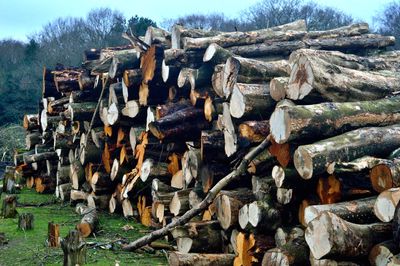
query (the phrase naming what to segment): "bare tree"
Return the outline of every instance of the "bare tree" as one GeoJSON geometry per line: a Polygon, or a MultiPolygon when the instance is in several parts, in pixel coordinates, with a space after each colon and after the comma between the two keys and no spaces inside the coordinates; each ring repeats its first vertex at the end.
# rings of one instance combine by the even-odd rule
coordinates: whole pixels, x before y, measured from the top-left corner
{"type": "Polygon", "coordinates": [[[382,34],[395,36],[397,41],[396,40],[396,44],[395,49],[400,49],[400,40],[399,42],[400,36],[400,1],[394,1],[386,5],[384,9],[375,19],[379,24],[378,29],[378,31],[382,34]]]}

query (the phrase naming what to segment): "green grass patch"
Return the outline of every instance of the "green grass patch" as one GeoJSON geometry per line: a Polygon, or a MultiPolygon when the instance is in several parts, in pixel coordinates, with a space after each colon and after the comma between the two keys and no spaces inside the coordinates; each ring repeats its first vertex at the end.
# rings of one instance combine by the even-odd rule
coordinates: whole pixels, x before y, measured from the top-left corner
{"type": "MultiPolygon", "coordinates": [[[[61,248],[50,248],[46,246],[48,221],[52,221],[60,224],[60,233],[62,237],[66,236],[69,230],[73,229],[80,220],[82,218],[74,212],[74,208],[68,205],[55,202],[54,196],[50,195],[42,195],[30,190],[24,189],[18,196],[18,202],[19,206],[17,209],[19,213],[29,212],[34,215],[34,229],[30,231],[22,231],[17,229],[17,225],[18,219],[4,219],[0,218],[0,232],[4,232],[9,242],[5,245],[0,247],[0,265],[62,265],[63,255],[61,248]]],[[[87,251],[87,265],[115,265],[117,261],[121,265],[167,265],[166,258],[162,252],[156,252],[155,254],[126,252],[122,251],[119,245],[111,242],[122,239],[131,241],[143,235],[147,229],[134,221],[125,219],[119,215],[111,215],[105,212],[101,212],[99,217],[100,219],[100,227],[95,236],[87,238],[86,241],[89,245],[87,251]],[[125,225],[130,225],[134,229],[127,231],[121,229],[125,225]],[[107,245],[107,249],[102,248],[107,245]]]]}

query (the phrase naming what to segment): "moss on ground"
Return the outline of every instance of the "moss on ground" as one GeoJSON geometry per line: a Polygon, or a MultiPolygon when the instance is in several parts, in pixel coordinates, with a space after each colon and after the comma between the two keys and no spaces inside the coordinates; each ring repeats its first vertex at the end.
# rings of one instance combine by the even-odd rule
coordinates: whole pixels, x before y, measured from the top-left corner
{"type": "MultiPolygon", "coordinates": [[[[18,207],[17,209],[19,213],[29,212],[34,215],[34,230],[28,231],[22,231],[17,229],[17,225],[18,219],[6,219],[0,218],[0,232],[4,232],[9,242],[5,245],[0,247],[0,265],[62,265],[63,255],[61,248],[47,248],[46,243],[48,222],[52,221],[60,224],[60,234],[62,237],[66,236],[69,230],[73,229],[79,221],[81,217],[75,213],[71,206],[59,203],[56,200],[53,195],[42,195],[30,190],[24,189],[18,196],[18,207]]],[[[88,244],[87,255],[87,265],[116,265],[117,261],[119,265],[168,265],[164,253],[158,252],[154,254],[144,253],[134,253],[121,251],[120,246],[112,242],[120,239],[133,240],[146,233],[146,228],[134,221],[125,219],[120,215],[111,215],[103,211],[100,215],[100,228],[96,235],[85,239],[88,244]],[[126,225],[130,225],[133,229],[125,231],[121,228],[126,225]],[[107,245],[107,249],[101,248],[107,245]]]]}

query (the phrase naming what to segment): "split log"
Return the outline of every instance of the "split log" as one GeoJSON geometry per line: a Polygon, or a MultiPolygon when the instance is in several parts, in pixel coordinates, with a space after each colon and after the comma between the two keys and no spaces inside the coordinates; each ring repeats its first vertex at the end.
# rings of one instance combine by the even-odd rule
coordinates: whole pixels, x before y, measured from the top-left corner
{"type": "Polygon", "coordinates": [[[227,266],[232,265],[233,261],[234,261],[235,255],[231,254],[212,254],[186,253],[188,254],[177,252],[169,252],[168,259],[169,265],[174,266],[206,266],[210,265],[217,266],[227,266]]]}
{"type": "Polygon", "coordinates": [[[15,195],[7,195],[2,201],[2,205],[1,216],[3,216],[3,218],[15,218],[15,217],[17,214],[16,206],[17,204],[17,199],[15,195]]]}
{"type": "Polygon", "coordinates": [[[257,60],[238,57],[230,57],[226,62],[223,73],[223,86],[225,97],[229,97],[235,83],[262,83],[269,82],[272,78],[276,77],[280,77],[289,76],[290,72],[288,61],[284,60],[277,61],[265,62],[257,60]]]}
{"type": "Polygon", "coordinates": [[[395,255],[399,253],[400,251],[399,247],[391,240],[387,240],[387,241],[377,244],[372,248],[370,252],[368,258],[371,266],[384,266],[389,265],[390,261],[391,262],[395,255]]]}
{"type": "Polygon", "coordinates": [[[20,229],[24,231],[28,230],[32,230],[34,226],[34,217],[32,213],[20,213],[18,219],[18,229],[20,229]]]}
{"type": "Polygon", "coordinates": [[[80,235],[78,231],[74,230],[72,230],[68,233],[67,237],[61,240],[61,247],[63,251],[64,255],[64,260],[63,265],[66,266],[84,265],[86,261],[86,243],[82,240],[80,235]]]}
{"type": "Polygon", "coordinates": [[[336,215],[328,212],[324,212],[308,224],[305,235],[307,243],[313,255],[316,259],[320,259],[330,256],[337,256],[353,258],[367,256],[374,244],[381,242],[390,238],[391,234],[391,225],[389,224],[379,223],[364,225],[347,222],[336,215]]]}
{"type": "Polygon", "coordinates": [[[48,225],[48,234],[47,243],[49,247],[59,247],[60,245],[60,225],[52,222],[49,222],[48,225]]]}
{"type": "Polygon", "coordinates": [[[85,174],[84,169],[80,161],[76,160],[70,164],[70,179],[72,184],[72,188],[76,190],[78,190],[84,181],[85,179],[85,174]]]}
{"type": "Polygon", "coordinates": [[[222,238],[218,221],[201,221],[199,222],[191,222],[185,225],[174,228],[171,232],[172,235],[177,242],[178,251],[184,253],[188,253],[199,252],[203,253],[207,252],[214,253],[222,252],[222,238]]]}
{"type": "Polygon", "coordinates": [[[377,165],[372,168],[370,172],[370,178],[374,191],[381,192],[387,189],[400,186],[400,159],[396,158],[392,160],[384,160],[377,165]]]}
{"type": "Polygon", "coordinates": [[[226,47],[249,44],[260,43],[268,41],[282,41],[293,40],[302,38],[305,34],[306,26],[304,20],[297,20],[297,21],[279,26],[254,31],[246,32],[232,32],[219,34],[212,37],[194,38],[185,37],[183,40],[183,47],[187,50],[194,50],[205,49],[214,42],[222,47],[226,47]]]}
{"type": "Polygon", "coordinates": [[[76,225],[76,228],[79,232],[81,236],[85,238],[94,233],[97,228],[99,221],[98,215],[96,209],[96,208],[84,206],[85,205],[77,205],[76,210],[78,214],[83,215],[83,216],[79,224],[76,225]]]}
{"type": "Polygon", "coordinates": [[[400,200],[400,188],[392,188],[387,190],[380,193],[375,202],[373,211],[377,218],[383,222],[389,222],[393,219],[396,207],[398,204],[400,200]]]}
{"type": "Polygon", "coordinates": [[[400,97],[371,101],[340,103],[324,103],[312,105],[293,106],[283,105],[277,107],[270,118],[271,133],[275,141],[279,144],[296,140],[320,139],[337,135],[347,131],[361,127],[370,126],[382,126],[399,123],[400,119],[400,115],[396,115],[400,110],[400,97]]]}
{"type": "Polygon", "coordinates": [[[382,127],[371,127],[358,129],[341,135],[317,142],[309,145],[299,146],[294,155],[294,164],[301,177],[305,179],[309,179],[313,176],[323,173],[330,164],[336,161],[350,161],[366,155],[377,156],[383,156],[390,153],[390,152],[396,145],[400,145],[400,139],[397,138],[397,133],[400,133],[400,128],[397,124],[392,126],[382,127]]]}
{"type": "Polygon", "coordinates": [[[261,120],[269,118],[269,114],[274,108],[276,103],[271,97],[269,91],[269,84],[252,84],[236,83],[233,87],[232,93],[230,99],[230,113],[234,118],[247,119],[257,119],[261,120]]]}
{"type": "Polygon", "coordinates": [[[321,59],[317,56],[313,55],[305,50],[300,50],[292,54],[290,59],[292,68],[288,85],[287,97],[294,100],[302,99],[314,91],[321,95],[323,99],[339,102],[348,101],[376,100],[392,94],[400,89],[400,79],[392,72],[386,70],[384,74],[376,72],[356,70],[334,64],[328,61],[321,59]]]}
{"type": "Polygon", "coordinates": [[[363,224],[367,223],[376,222],[377,220],[373,212],[373,207],[377,197],[370,197],[352,201],[336,203],[332,204],[314,205],[309,206],[305,208],[304,215],[304,224],[306,225],[316,218],[323,212],[327,211],[334,214],[343,219],[349,222],[363,224]]]}
{"type": "Polygon", "coordinates": [[[287,93],[288,87],[289,77],[276,77],[272,79],[269,84],[270,88],[270,92],[271,98],[275,100],[276,101],[280,101],[284,99],[285,99],[287,93]]]}

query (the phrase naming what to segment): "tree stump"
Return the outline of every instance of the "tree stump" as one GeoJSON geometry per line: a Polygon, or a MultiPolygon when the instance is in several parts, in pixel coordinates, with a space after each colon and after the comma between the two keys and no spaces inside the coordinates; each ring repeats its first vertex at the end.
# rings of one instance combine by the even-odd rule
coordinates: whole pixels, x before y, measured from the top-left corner
{"type": "Polygon", "coordinates": [[[59,247],[60,245],[60,235],[59,228],[60,228],[59,224],[56,224],[52,222],[49,222],[48,225],[48,246],[51,247],[59,247]]]}
{"type": "Polygon", "coordinates": [[[64,253],[64,260],[63,265],[65,266],[69,266],[84,265],[86,260],[86,246],[85,242],[83,242],[80,236],[80,233],[76,230],[72,230],[68,233],[67,237],[61,240],[61,247],[64,253]]]}
{"type": "Polygon", "coordinates": [[[19,215],[18,226],[18,228],[25,231],[26,230],[32,230],[34,226],[34,217],[32,213],[23,213],[19,215]]]}
{"type": "Polygon", "coordinates": [[[16,208],[16,199],[17,199],[15,195],[11,195],[7,196],[3,199],[1,216],[2,216],[5,218],[15,218],[17,213],[16,208]]]}

